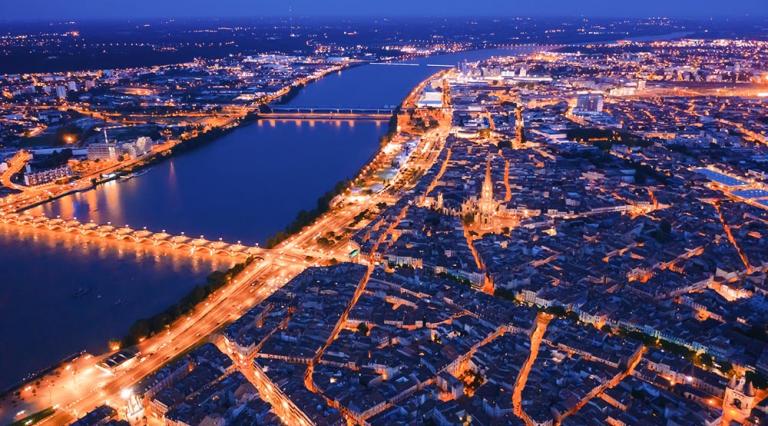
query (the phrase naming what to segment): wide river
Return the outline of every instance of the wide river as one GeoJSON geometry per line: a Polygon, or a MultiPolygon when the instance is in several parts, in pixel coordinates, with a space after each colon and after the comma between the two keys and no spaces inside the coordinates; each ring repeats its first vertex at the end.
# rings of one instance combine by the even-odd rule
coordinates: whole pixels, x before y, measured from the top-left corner
{"type": "MultiPolygon", "coordinates": [[[[379,138],[387,131],[387,123],[359,121],[353,122],[259,121],[236,130],[215,141],[176,156],[127,181],[114,182],[84,193],[69,196],[32,210],[45,215],[160,230],[248,244],[261,243],[288,224],[301,209],[313,209],[317,198],[339,181],[353,176],[377,151],[379,138]]],[[[109,243],[89,244],[75,238],[63,238],[42,232],[21,231],[0,227],[0,389],[77,351],[103,352],[108,338],[121,336],[134,320],[154,314],[169,306],[213,269],[230,266],[207,260],[193,260],[158,252],[138,253],[109,243]]],[[[289,106],[381,107],[398,105],[415,85],[440,69],[426,64],[454,65],[463,60],[476,60],[516,51],[489,50],[446,55],[409,61],[417,66],[364,65],[331,75],[306,87],[289,102],[289,106]]]]}

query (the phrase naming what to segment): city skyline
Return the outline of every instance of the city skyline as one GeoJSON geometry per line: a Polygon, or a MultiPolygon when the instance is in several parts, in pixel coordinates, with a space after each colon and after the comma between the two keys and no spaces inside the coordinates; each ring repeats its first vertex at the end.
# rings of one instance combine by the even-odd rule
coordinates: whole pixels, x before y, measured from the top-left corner
{"type": "Polygon", "coordinates": [[[261,4],[247,0],[225,0],[213,3],[201,0],[153,2],[149,0],[138,0],[130,3],[117,1],[93,2],[85,0],[58,1],[48,0],[31,0],[23,3],[4,2],[0,6],[1,21],[30,21],[68,19],[111,19],[244,17],[286,16],[331,18],[338,17],[421,17],[425,16],[466,17],[508,17],[521,16],[544,17],[651,17],[664,16],[682,18],[701,18],[724,19],[742,17],[762,18],[768,16],[768,10],[761,0],[740,0],[728,2],[713,0],[684,0],[672,2],[659,0],[632,3],[601,0],[586,0],[578,2],[563,0],[545,0],[533,3],[509,2],[497,0],[482,0],[471,2],[448,0],[427,0],[414,3],[403,0],[364,2],[348,0],[333,0],[322,2],[302,0],[261,4]]]}
{"type": "Polygon", "coordinates": [[[509,425],[513,426],[768,425],[768,101],[768,20],[731,18],[764,11],[752,0],[731,2],[650,0],[644,3],[544,0],[537,3],[428,1],[352,2],[348,0],[272,2],[178,0],[121,2],[32,0],[0,6],[0,144],[0,340],[0,424],[12,426],[239,426],[509,425]],[[656,15],[650,18],[594,18],[607,15],[656,15]],[[541,15],[533,18],[501,18],[515,14],[541,15]]]}

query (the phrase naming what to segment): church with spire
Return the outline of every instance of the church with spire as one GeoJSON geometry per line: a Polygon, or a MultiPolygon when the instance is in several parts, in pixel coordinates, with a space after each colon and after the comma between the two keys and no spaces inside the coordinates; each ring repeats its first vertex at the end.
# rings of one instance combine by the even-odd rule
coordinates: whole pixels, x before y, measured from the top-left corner
{"type": "Polygon", "coordinates": [[[732,420],[742,421],[750,416],[755,404],[756,394],[752,384],[743,377],[737,379],[734,375],[726,388],[723,400],[723,412],[732,420]]]}
{"type": "Polygon", "coordinates": [[[515,212],[508,210],[504,204],[496,199],[494,193],[494,182],[492,176],[491,156],[488,156],[486,163],[484,178],[479,196],[473,197],[463,203],[461,209],[461,215],[465,218],[471,218],[470,228],[478,231],[481,233],[489,233],[496,232],[505,227],[511,228],[515,226],[519,223],[519,219],[515,212]]]}
{"type": "Polygon", "coordinates": [[[493,220],[500,206],[494,198],[494,188],[491,173],[491,163],[489,157],[486,162],[486,169],[484,181],[482,185],[480,198],[477,202],[477,214],[476,221],[483,230],[490,230],[493,225],[493,220]]]}
{"type": "Polygon", "coordinates": [[[459,205],[446,205],[442,193],[438,192],[433,196],[425,196],[420,201],[420,206],[433,209],[443,214],[460,217],[464,220],[466,228],[479,234],[498,233],[503,232],[507,229],[512,229],[518,226],[522,218],[540,214],[540,212],[526,209],[509,209],[504,202],[496,198],[492,164],[493,154],[487,157],[485,166],[484,177],[479,194],[466,199],[459,205]]]}

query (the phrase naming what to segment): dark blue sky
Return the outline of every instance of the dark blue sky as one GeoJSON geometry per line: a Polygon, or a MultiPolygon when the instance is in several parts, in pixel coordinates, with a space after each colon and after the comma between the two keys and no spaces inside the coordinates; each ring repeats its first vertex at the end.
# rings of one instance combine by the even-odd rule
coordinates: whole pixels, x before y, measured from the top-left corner
{"type": "Polygon", "coordinates": [[[768,16],[767,0],[187,0],[186,0],[0,0],[0,19],[15,20],[76,18],[195,17],[246,17],[272,15],[287,15],[291,6],[295,16],[524,16],[570,16],[574,15],[643,17],[660,15],[681,17],[768,16]]]}

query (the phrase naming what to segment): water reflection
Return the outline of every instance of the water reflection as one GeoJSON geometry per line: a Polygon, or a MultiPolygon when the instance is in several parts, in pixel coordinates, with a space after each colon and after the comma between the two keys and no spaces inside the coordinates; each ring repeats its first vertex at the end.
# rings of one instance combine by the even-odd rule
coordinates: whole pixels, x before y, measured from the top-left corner
{"type": "Polygon", "coordinates": [[[32,242],[44,249],[61,251],[69,255],[75,255],[85,258],[92,258],[104,261],[114,258],[133,261],[140,263],[150,260],[167,268],[174,272],[191,272],[195,274],[206,274],[213,270],[227,269],[237,263],[237,259],[218,256],[207,255],[205,251],[199,251],[194,257],[182,251],[165,246],[160,246],[128,243],[108,238],[96,238],[75,233],[67,233],[37,228],[9,225],[0,223],[0,237],[9,241],[17,241],[21,244],[32,242]]]}
{"type": "Polygon", "coordinates": [[[123,210],[121,204],[122,199],[120,195],[121,187],[117,181],[113,180],[108,182],[105,184],[106,204],[107,209],[110,213],[110,221],[116,224],[124,224],[125,221],[122,215],[123,210]]]}
{"type": "Polygon", "coordinates": [[[0,224],[0,335],[7,344],[0,345],[0,388],[7,386],[29,373],[36,371],[80,350],[103,351],[109,338],[122,336],[134,320],[156,314],[174,303],[195,285],[204,282],[206,275],[215,269],[228,267],[232,261],[222,258],[189,258],[178,252],[158,250],[152,247],[131,247],[113,240],[85,238],[81,236],[0,224]]]}
{"type": "Polygon", "coordinates": [[[129,180],[115,181],[91,191],[63,198],[34,209],[29,213],[69,219],[76,217],[82,222],[111,223],[118,226],[128,224],[137,229],[145,226],[152,230],[167,229],[170,234],[207,235],[212,241],[222,237],[225,241],[243,240],[246,245],[261,243],[292,221],[298,211],[314,208],[317,198],[341,180],[351,178],[375,153],[380,138],[386,130],[386,123],[372,121],[269,119],[239,129],[203,147],[183,153],[146,171],[129,180]]]}

